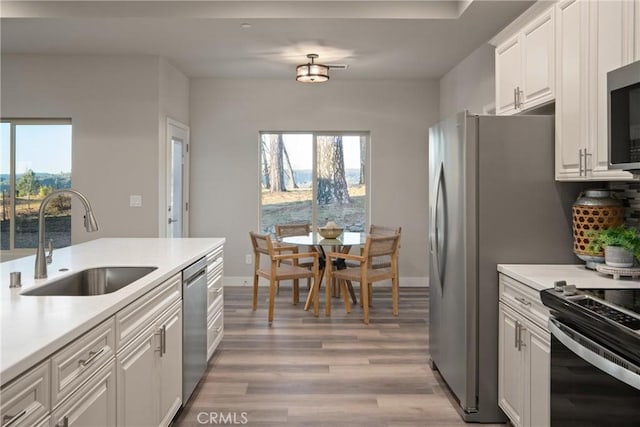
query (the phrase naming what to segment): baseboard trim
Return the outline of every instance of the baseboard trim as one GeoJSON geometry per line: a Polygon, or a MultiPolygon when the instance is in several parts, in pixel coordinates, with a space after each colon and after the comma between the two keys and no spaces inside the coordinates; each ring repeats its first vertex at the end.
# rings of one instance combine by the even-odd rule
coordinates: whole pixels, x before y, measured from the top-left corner
{"type": "MultiPolygon", "coordinates": [[[[223,276],[223,286],[235,287],[252,286],[253,280],[251,276],[223,276]]],[[[400,276],[400,287],[429,287],[429,281],[428,277],[404,277],[400,276]]],[[[260,286],[264,286],[266,282],[263,278],[260,282],[260,286]]],[[[390,285],[390,282],[386,283],[383,283],[383,285],[390,285]]]]}

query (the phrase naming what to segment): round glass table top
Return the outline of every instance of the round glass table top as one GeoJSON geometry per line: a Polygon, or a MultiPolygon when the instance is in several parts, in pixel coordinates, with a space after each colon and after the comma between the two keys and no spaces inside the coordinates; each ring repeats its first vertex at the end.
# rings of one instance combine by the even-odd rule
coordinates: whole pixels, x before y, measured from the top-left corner
{"type": "Polygon", "coordinates": [[[282,237],[279,241],[290,244],[310,246],[314,245],[327,246],[354,246],[363,245],[366,241],[367,234],[359,232],[344,232],[335,239],[326,239],[316,232],[312,232],[307,235],[282,237]]]}

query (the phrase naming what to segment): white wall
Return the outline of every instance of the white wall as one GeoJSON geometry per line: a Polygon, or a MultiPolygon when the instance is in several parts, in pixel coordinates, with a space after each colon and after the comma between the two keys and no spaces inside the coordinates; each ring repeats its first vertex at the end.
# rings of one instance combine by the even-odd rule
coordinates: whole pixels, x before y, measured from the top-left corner
{"type": "Polygon", "coordinates": [[[371,132],[371,178],[370,185],[371,219],[374,223],[403,226],[400,272],[401,276],[419,278],[424,284],[427,274],[427,183],[428,127],[438,121],[438,81],[341,81],[337,79],[321,85],[306,85],[290,80],[232,80],[198,79],[190,82],[191,137],[191,236],[223,236],[227,238],[225,249],[225,276],[251,277],[253,266],[244,264],[244,255],[251,253],[248,232],[259,228],[259,131],[326,130],[354,130],[371,132]]]}
{"type": "Polygon", "coordinates": [[[458,64],[440,79],[440,118],[444,118],[466,109],[473,113],[482,114],[484,107],[495,104],[495,72],[494,47],[485,43],[458,64]]]}
{"type": "MultiPolygon", "coordinates": [[[[159,119],[159,114],[171,114],[188,121],[188,86],[183,85],[174,92],[167,92],[162,107],[160,101],[161,59],[153,56],[64,56],[42,55],[2,55],[2,74],[1,117],[30,118],[71,118],[73,131],[72,179],[73,187],[86,194],[93,206],[100,228],[97,233],[86,234],[82,226],[82,211],[78,203],[74,203],[72,238],[74,243],[105,236],[151,237],[158,235],[159,119]],[[129,198],[131,194],[143,195],[143,207],[129,208],[129,198]]],[[[175,72],[168,70],[165,80],[176,81],[175,72]]]]}

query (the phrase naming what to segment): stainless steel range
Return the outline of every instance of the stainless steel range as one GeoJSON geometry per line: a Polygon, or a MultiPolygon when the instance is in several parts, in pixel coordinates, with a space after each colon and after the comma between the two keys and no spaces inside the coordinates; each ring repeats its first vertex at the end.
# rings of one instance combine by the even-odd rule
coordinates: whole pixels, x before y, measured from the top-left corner
{"type": "Polygon", "coordinates": [[[550,289],[541,292],[542,301],[551,311],[552,316],[548,325],[552,336],[551,361],[551,426],[637,426],[640,419],[640,289],[583,289],[567,293],[550,289]]]}

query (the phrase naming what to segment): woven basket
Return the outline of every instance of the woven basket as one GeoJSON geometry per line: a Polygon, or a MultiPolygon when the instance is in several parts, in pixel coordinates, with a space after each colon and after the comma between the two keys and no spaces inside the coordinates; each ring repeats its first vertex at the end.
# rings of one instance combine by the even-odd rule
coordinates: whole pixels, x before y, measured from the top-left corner
{"type": "Polygon", "coordinates": [[[572,206],[573,221],[574,253],[581,255],[587,255],[604,256],[603,252],[595,254],[588,251],[590,240],[588,236],[589,232],[607,229],[617,226],[622,225],[624,221],[624,208],[621,206],[572,206]]]}

